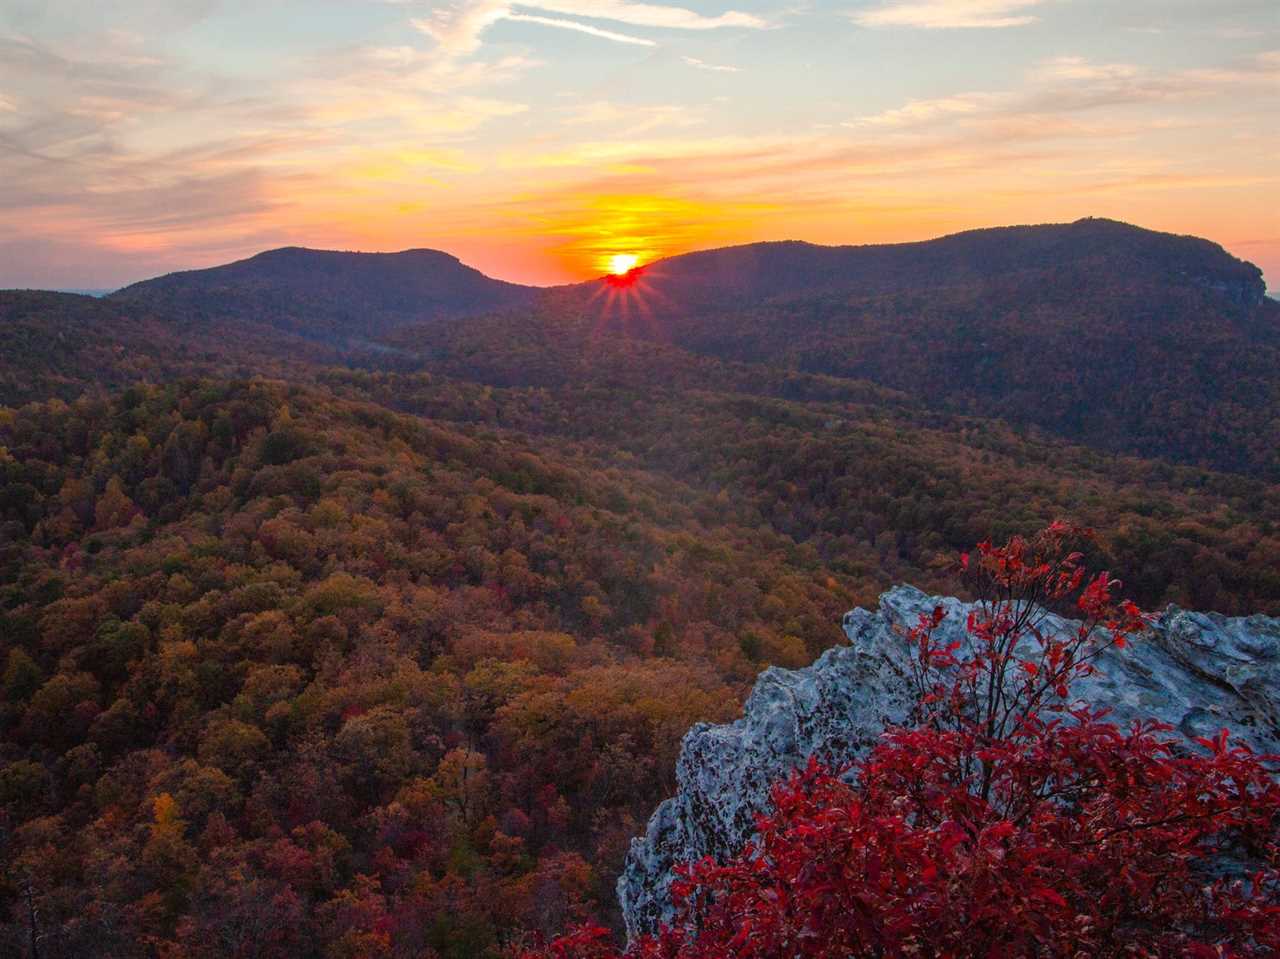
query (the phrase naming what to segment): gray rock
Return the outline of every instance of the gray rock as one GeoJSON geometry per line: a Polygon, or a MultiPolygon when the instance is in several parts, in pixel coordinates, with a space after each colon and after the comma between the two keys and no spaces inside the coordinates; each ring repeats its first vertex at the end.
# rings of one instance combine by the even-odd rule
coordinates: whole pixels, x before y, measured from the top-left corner
{"type": "MultiPolygon", "coordinates": [[[[723,859],[737,852],[754,832],[754,817],[766,808],[769,785],[815,755],[837,763],[856,759],[878,740],[886,726],[905,721],[911,705],[902,632],[940,604],[947,612],[939,633],[960,639],[970,607],[953,598],[931,597],[911,587],[897,587],[882,595],[877,613],[858,608],[845,615],[842,626],[851,645],[829,649],[811,666],[796,670],[770,668],[761,674],[739,720],[725,725],[696,724],[685,736],[677,768],[677,793],[656,809],[643,836],[633,840],[617,889],[629,937],[651,931],[671,914],[669,889],[672,866],[707,856],[723,859]]],[[[1280,619],[1257,616],[1234,618],[1169,608],[1159,617],[1149,635],[1099,657],[1095,674],[1073,685],[1073,697],[1110,707],[1116,723],[1155,717],[1189,737],[1209,736],[1224,728],[1257,752],[1280,753],[1280,619]]],[[[1063,632],[1075,628],[1073,622],[1050,616],[1047,628],[1063,632]]]]}

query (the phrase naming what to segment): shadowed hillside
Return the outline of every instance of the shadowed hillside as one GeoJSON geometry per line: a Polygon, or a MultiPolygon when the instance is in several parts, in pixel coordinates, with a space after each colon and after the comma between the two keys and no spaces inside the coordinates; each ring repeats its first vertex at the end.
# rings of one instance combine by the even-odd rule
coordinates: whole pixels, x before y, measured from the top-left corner
{"type": "Polygon", "coordinates": [[[88,392],[104,392],[139,382],[159,382],[175,377],[194,374],[300,376],[314,366],[339,362],[340,354],[333,349],[282,331],[231,318],[210,326],[189,326],[175,322],[170,314],[150,308],[147,304],[105,300],[81,295],[40,291],[0,291],[0,407],[56,398],[70,401],[88,392]]]}
{"type": "Polygon", "coordinates": [[[837,291],[863,295],[990,283],[1015,272],[1055,270],[1087,264],[1107,272],[1159,276],[1166,281],[1210,287],[1236,302],[1256,306],[1265,293],[1261,270],[1228,254],[1219,245],[1200,238],[1154,232],[1115,221],[1090,218],[1072,223],[981,229],[921,242],[852,246],[823,246],[795,241],[761,243],[686,254],[655,262],[646,271],[650,281],[667,295],[675,309],[694,304],[751,302],[792,295],[822,295],[837,291]]]}
{"type": "Polygon", "coordinates": [[[114,301],[143,305],[188,321],[244,320],[335,343],[369,339],[410,323],[466,314],[528,302],[535,289],[491,279],[447,254],[432,250],[412,250],[391,254],[338,252],[286,247],[213,269],[177,273],[136,284],[111,294],[114,301]]]}
{"type": "MultiPolygon", "coordinates": [[[[1264,296],[1260,271],[1205,240],[1157,233],[1106,220],[1083,220],[1074,224],[982,230],[922,243],[872,247],[820,247],[799,243],[773,243],[691,254],[653,264],[629,290],[610,296],[596,284],[547,293],[542,311],[559,329],[555,349],[622,338],[645,338],[714,358],[782,370],[867,381],[904,392],[932,409],[1003,418],[1014,424],[1034,425],[1102,450],[1149,456],[1278,479],[1280,471],[1280,305],[1264,296]]],[[[495,357],[488,345],[526,341],[532,333],[524,317],[491,317],[478,325],[452,327],[447,357],[495,357]]],[[[412,329],[395,335],[400,346],[439,342],[445,331],[412,329]]]]}
{"type": "Polygon", "coordinates": [[[1064,516],[1100,531],[1088,559],[1116,575],[1136,602],[1243,613],[1280,611],[1280,485],[1172,461],[1265,448],[1272,312],[1213,284],[1249,271],[1198,240],[1182,274],[1159,265],[1158,235],[1100,225],[1136,252],[1044,253],[1077,227],[992,231],[1027,268],[1000,272],[952,258],[953,283],[856,293],[817,276],[827,250],[787,244],[769,297],[745,267],[755,299],[684,306],[657,268],[631,289],[598,284],[517,294],[435,253],[372,257],[288,251],[132,288],[106,301],[47,293],[0,293],[0,838],[0,955],[18,954],[38,934],[42,956],[353,956],[392,929],[398,955],[498,959],[531,930],[550,934],[570,916],[617,920],[612,888],[630,839],[667,792],[681,737],[692,722],[725,720],[763,667],[804,665],[835,639],[838,617],[898,581],[952,594],[965,588],[950,556],[986,535],[1000,540],[1064,516]],[[1169,448],[1159,458],[1128,458],[1062,440],[1065,408],[1106,448],[1129,421],[1163,429],[1169,448]]]}

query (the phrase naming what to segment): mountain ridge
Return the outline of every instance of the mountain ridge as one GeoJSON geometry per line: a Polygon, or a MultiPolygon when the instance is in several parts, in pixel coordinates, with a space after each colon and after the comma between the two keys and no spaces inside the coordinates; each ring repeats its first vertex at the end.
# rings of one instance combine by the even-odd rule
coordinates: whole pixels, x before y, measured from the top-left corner
{"type": "MultiPolygon", "coordinates": [[[[1261,270],[1245,259],[1234,256],[1219,243],[1193,235],[1154,230],[1110,218],[1089,216],[1070,221],[978,227],[921,239],[883,243],[822,244],[800,239],[766,240],[686,251],[656,259],[641,266],[646,271],[660,271],[667,266],[700,259],[771,251],[800,249],[821,255],[846,255],[872,252],[901,253],[983,239],[1014,238],[1025,239],[1065,230],[1080,231],[1091,230],[1096,234],[1109,233],[1114,236],[1126,233],[1175,242],[1211,255],[1221,255],[1240,265],[1242,278],[1261,277],[1261,270]]],[[[550,284],[523,284],[488,275],[445,250],[423,246],[388,252],[333,249],[296,245],[266,249],[246,257],[213,267],[182,270],[143,279],[106,293],[115,296],[179,277],[189,277],[253,263],[305,255],[318,258],[347,257],[392,260],[414,256],[427,256],[448,261],[493,282],[532,291],[554,291],[594,285],[598,278],[575,282],[550,284]]],[[[1264,296],[1267,291],[1264,283],[1259,289],[1264,296]]]]}
{"type": "Polygon", "coordinates": [[[186,320],[205,323],[228,319],[249,319],[270,327],[339,344],[350,339],[371,339],[407,324],[526,303],[535,295],[536,289],[493,279],[441,250],[415,249],[390,254],[313,250],[301,247],[283,247],[210,269],[178,272],[136,283],[110,294],[110,301],[136,304],[186,320]]]}
{"type": "Polygon", "coordinates": [[[963,231],[931,239],[888,244],[822,245],[798,241],[773,241],[692,252],[659,260],[645,268],[648,275],[668,289],[675,302],[722,297],[727,293],[747,299],[766,299],[798,292],[808,295],[847,290],[865,294],[997,279],[1001,276],[1033,269],[1060,268],[1066,263],[1122,260],[1140,268],[1164,271],[1171,282],[1188,281],[1218,290],[1237,304],[1259,306],[1266,293],[1261,269],[1229,253],[1218,243],[1191,235],[1164,233],[1105,218],[1085,218],[1069,223],[1005,226],[963,231]]]}
{"type": "MultiPolygon", "coordinates": [[[[144,321],[161,342],[175,336],[202,344],[199,372],[226,371],[228,362],[206,362],[208,352],[230,353],[243,370],[268,368],[305,375],[317,364],[429,372],[515,387],[600,379],[595,368],[605,344],[614,371],[642,390],[647,377],[627,371],[627,344],[654,343],[643,364],[694,367],[709,361],[769,374],[861,382],[905,394],[939,413],[1003,419],[1020,427],[1032,426],[1106,452],[1151,457],[1274,480],[1280,475],[1280,305],[1264,296],[1260,270],[1208,240],[1153,231],[1093,217],[1065,224],[989,228],[904,244],[825,247],[801,241],[774,241],[686,254],[652,263],[621,288],[595,281],[549,289],[492,280],[449,253],[422,248],[387,254],[281,248],[221,267],[180,273],[132,285],[99,302],[108,310],[124,310],[120,325],[144,321]]],[[[62,329],[53,315],[46,331],[30,330],[25,338],[54,359],[62,329]]],[[[8,396],[35,398],[16,388],[28,370],[19,362],[8,396]]],[[[129,339],[140,353],[158,351],[144,336],[129,339]]],[[[149,368],[171,367],[168,347],[149,368]]],[[[96,353],[87,331],[80,353],[96,353]]],[[[654,386],[671,379],[657,371],[654,386]]]]}

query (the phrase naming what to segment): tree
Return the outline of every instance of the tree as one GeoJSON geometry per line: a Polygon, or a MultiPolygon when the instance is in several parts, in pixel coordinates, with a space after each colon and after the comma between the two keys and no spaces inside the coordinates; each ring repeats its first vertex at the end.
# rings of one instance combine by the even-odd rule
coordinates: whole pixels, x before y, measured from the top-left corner
{"type": "Polygon", "coordinates": [[[95,517],[98,528],[105,530],[127,525],[138,512],[137,507],[125,492],[119,476],[114,476],[109,479],[104,491],[98,499],[95,508],[95,517]]]}
{"type": "MultiPolygon", "coordinates": [[[[829,769],[815,761],[774,788],[772,810],[757,821],[757,838],[728,862],[703,861],[678,867],[675,922],[631,945],[631,959],[683,959],[913,955],[986,956],[1271,956],[1280,951],[1280,794],[1275,757],[1258,757],[1221,734],[1189,752],[1167,740],[1171,728],[1149,721],[1121,730],[1100,710],[1069,699],[1071,680],[1088,672],[1100,649],[1122,646],[1143,627],[1137,608],[1112,600],[1118,583],[1104,573],[1090,575],[1071,546],[1087,532],[1056,523],[1031,540],[1015,538],[1002,548],[986,543],[960,561],[974,580],[981,601],[967,623],[967,641],[940,647],[934,640],[943,611],[927,616],[905,637],[912,651],[918,725],[890,730],[869,756],[847,769],[829,769]],[[1063,637],[1042,630],[1045,605],[1073,601],[1082,619],[1077,630],[1063,637]]],[[[602,929],[583,927],[524,959],[610,959],[619,955],[602,929]]]]}

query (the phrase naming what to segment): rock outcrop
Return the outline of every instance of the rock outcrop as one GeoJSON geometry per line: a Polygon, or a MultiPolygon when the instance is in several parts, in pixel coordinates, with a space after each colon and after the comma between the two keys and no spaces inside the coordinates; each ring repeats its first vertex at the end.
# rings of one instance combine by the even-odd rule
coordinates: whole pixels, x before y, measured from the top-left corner
{"type": "MultiPolygon", "coordinates": [[[[765,807],[770,784],[815,754],[838,762],[858,757],[877,740],[886,726],[906,719],[911,699],[905,676],[905,644],[899,631],[939,604],[948,612],[940,630],[960,637],[970,608],[956,599],[933,597],[907,586],[883,593],[877,613],[858,608],[845,615],[843,627],[851,645],[829,649],[811,666],[797,670],[769,668],[759,678],[739,720],[725,725],[698,724],[685,735],[677,770],[678,793],[658,806],[643,837],[634,839],[617,887],[629,937],[651,930],[670,914],[669,884],[672,866],[708,855],[723,858],[737,852],[753,832],[754,815],[765,807]]],[[[1139,718],[1159,718],[1190,738],[1211,735],[1224,727],[1258,752],[1280,752],[1280,619],[1257,616],[1234,618],[1169,608],[1159,616],[1149,636],[1099,657],[1097,673],[1075,685],[1073,695],[1110,707],[1117,723],[1139,718]]],[[[1049,628],[1066,631],[1074,624],[1051,616],[1049,628]]]]}

